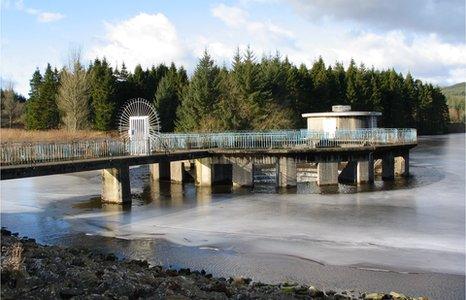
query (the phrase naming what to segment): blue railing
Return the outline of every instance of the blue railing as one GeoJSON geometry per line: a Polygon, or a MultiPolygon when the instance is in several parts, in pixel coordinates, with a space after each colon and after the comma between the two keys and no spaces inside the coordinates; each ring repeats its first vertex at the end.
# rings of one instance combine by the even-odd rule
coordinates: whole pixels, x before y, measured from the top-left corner
{"type": "Polygon", "coordinates": [[[412,144],[417,142],[417,133],[415,129],[399,129],[375,128],[374,129],[338,130],[332,133],[324,132],[316,132],[305,130],[293,130],[250,132],[198,133],[177,133],[161,134],[150,141],[136,141],[108,140],[86,141],[67,143],[1,143],[0,164],[5,165],[32,164],[36,163],[110,157],[132,155],[146,155],[156,152],[197,149],[275,149],[279,148],[286,149],[337,147],[350,147],[397,144],[412,144]]]}
{"type": "Polygon", "coordinates": [[[326,147],[338,147],[368,145],[395,144],[417,143],[417,134],[416,129],[401,129],[373,128],[371,129],[345,130],[338,130],[334,132],[319,132],[304,130],[295,130],[252,132],[199,133],[175,134],[163,134],[154,140],[153,147],[156,150],[205,149],[217,148],[234,149],[255,149],[286,148],[307,147],[311,148],[326,147]]]}

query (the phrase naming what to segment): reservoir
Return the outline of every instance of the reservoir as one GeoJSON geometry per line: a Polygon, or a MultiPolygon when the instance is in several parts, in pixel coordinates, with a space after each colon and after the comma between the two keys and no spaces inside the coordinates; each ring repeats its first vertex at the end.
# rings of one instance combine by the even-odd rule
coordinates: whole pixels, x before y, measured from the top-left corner
{"type": "Polygon", "coordinates": [[[147,260],[151,263],[180,268],[203,269],[217,276],[248,276],[256,281],[273,282],[293,281],[316,285],[321,288],[352,289],[366,291],[391,289],[418,296],[425,295],[435,299],[464,299],[465,249],[465,134],[452,134],[439,136],[420,137],[418,146],[411,151],[410,178],[398,178],[393,182],[384,182],[378,177],[373,185],[342,185],[332,188],[320,188],[313,182],[299,182],[297,188],[283,190],[265,182],[250,189],[234,189],[230,187],[196,188],[193,183],[179,184],[162,183],[152,186],[148,185],[148,168],[140,167],[131,169],[131,184],[134,199],[130,207],[100,204],[100,171],[1,181],[1,225],[23,236],[29,236],[42,243],[72,246],[83,246],[105,252],[112,252],[121,257],[147,260]]]}

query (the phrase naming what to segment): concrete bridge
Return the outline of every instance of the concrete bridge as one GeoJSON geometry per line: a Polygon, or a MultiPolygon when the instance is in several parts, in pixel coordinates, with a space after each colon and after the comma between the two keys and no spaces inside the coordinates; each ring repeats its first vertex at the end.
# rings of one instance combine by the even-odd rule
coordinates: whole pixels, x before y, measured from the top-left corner
{"type": "Polygon", "coordinates": [[[397,175],[407,176],[409,172],[409,150],[417,145],[416,129],[396,129],[370,128],[353,130],[337,130],[333,132],[315,132],[307,130],[287,131],[172,134],[161,134],[154,140],[135,142],[115,140],[92,141],[72,143],[37,144],[2,144],[1,151],[0,172],[2,180],[95,170],[102,170],[102,201],[123,204],[131,201],[131,193],[128,167],[136,165],[149,165],[151,181],[170,180],[174,182],[183,182],[185,172],[191,170],[197,186],[209,186],[219,183],[230,183],[236,186],[254,186],[253,174],[256,167],[262,165],[273,165],[276,173],[276,183],[278,187],[292,187],[297,185],[297,163],[317,164],[317,185],[333,185],[339,182],[362,183],[374,181],[375,161],[381,161],[382,180],[391,180],[397,175]],[[141,149],[139,142],[144,144],[144,149],[150,149],[149,154],[134,154],[134,148],[141,149]]]}

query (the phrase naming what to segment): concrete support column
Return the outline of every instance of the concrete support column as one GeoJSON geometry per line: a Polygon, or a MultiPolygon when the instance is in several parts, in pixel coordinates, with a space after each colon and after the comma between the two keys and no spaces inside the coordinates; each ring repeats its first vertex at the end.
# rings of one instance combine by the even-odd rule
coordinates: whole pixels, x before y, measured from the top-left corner
{"type": "Polygon", "coordinates": [[[196,177],[195,179],[196,185],[201,186],[211,186],[212,184],[212,178],[211,159],[209,158],[204,158],[200,159],[196,159],[195,161],[196,177]]]}
{"type": "Polygon", "coordinates": [[[160,178],[159,165],[158,163],[152,163],[154,164],[149,164],[149,168],[150,178],[152,182],[158,182],[160,178]]]}
{"type": "Polygon", "coordinates": [[[371,183],[374,183],[375,179],[375,167],[376,167],[374,158],[373,157],[373,153],[369,154],[368,161],[369,181],[367,182],[371,183]]]}
{"type": "Polygon", "coordinates": [[[357,164],[357,183],[370,183],[374,182],[374,162],[370,157],[369,160],[365,161],[358,161],[357,164]]]}
{"type": "Polygon", "coordinates": [[[129,166],[123,166],[118,168],[102,169],[102,193],[101,197],[103,202],[120,204],[129,203],[131,202],[130,177],[129,179],[129,166]]]}
{"type": "Polygon", "coordinates": [[[183,162],[181,161],[172,161],[174,162],[170,162],[170,178],[172,182],[181,183],[183,182],[183,177],[184,169],[183,162]]]}
{"type": "Polygon", "coordinates": [[[395,175],[400,175],[406,177],[409,175],[409,153],[405,154],[405,155],[398,157],[395,158],[395,175]]]}
{"type": "Polygon", "coordinates": [[[232,165],[230,164],[212,164],[212,183],[215,184],[231,184],[232,182],[232,165]]]}
{"type": "Polygon", "coordinates": [[[394,178],[394,157],[392,152],[385,154],[383,158],[382,159],[382,179],[385,180],[393,180],[394,178]]]}
{"type": "Polygon", "coordinates": [[[232,180],[233,186],[253,186],[253,165],[251,161],[249,159],[245,158],[237,158],[231,162],[232,164],[232,180]]]}
{"type": "Polygon", "coordinates": [[[150,176],[152,181],[166,180],[170,180],[170,162],[163,162],[159,163],[149,164],[150,176]]]}
{"type": "Polygon", "coordinates": [[[297,184],[297,175],[296,162],[294,158],[284,157],[280,157],[277,161],[277,185],[280,187],[295,187],[297,184]]]}
{"type": "Polygon", "coordinates": [[[319,186],[326,185],[337,185],[338,183],[338,162],[319,162],[317,166],[317,183],[319,186]]]}
{"type": "Polygon", "coordinates": [[[368,161],[359,161],[358,160],[356,170],[357,168],[357,177],[356,179],[357,183],[365,183],[369,181],[369,165],[368,161]]]}

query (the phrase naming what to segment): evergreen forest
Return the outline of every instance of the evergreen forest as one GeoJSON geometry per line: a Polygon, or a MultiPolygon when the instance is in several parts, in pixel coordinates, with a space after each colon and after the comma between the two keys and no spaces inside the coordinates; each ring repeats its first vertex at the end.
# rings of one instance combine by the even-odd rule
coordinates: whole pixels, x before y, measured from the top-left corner
{"type": "Polygon", "coordinates": [[[60,87],[66,75],[68,85],[73,84],[73,78],[80,78],[79,95],[72,95],[84,101],[76,110],[85,110],[83,127],[104,131],[116,130],[118,113],[127,100],[140,97],[152,102],[159,113],[163,132],[200,132],[305,128],[305,123],[300,114],[310,112],[330,111],[332,105],[341,104],[351,105],[352,110],[379,111],[383,113],[378,126],[398,128],[408,127],[417,128],[420,134],[437,134],[446,132],[449,117],[446,99],[440,88],[412,77],[409,73],[404,75],[392,69],[377,70],[352,61],[346,68],[341,62],[329,66],[320,57],[310,66],[293,64],[287,58],[278,55],[259,58],[249,49],[243,52],[237,51],[229,67],[217,64],[206,50],[189,77],[184,66],[162,64],[145,69],[139,65],[133,70],[128,70],[125,64],[113,67],[104,59],[96,59],[87,66],[75,66],[74,71],[59,70],[48,65],[43,74],[37,69],[30,80],[30,90],[22,118],[25,128],[33,130],[59,128],[64,126],[61,115],[68,112],[59,109],[61,94],[60,87]]]}

